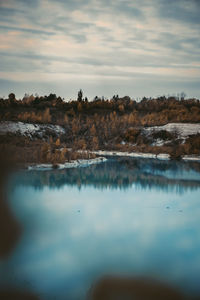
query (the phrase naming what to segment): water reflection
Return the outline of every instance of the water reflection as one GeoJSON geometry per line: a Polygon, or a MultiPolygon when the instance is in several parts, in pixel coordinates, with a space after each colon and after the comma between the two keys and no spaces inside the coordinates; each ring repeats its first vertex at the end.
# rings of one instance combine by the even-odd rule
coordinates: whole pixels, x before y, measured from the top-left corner
{"type": "Polygon", "coordinates": [[[9,191],[9,202],[11,210],[24,230],[21,238],[12,254],[6,259],[0,263],[0,286],[20,290],[26,288],[44,300],[64,299],[75,300],[81,300],[85,298],[93,283],[106,274],[113,274],[148,277],[166,282],[192,295],[200,294],[199,278],[200,274],[200,238],[199,234],[200,220],[199,192],[200,182],[199,164],[179,162],[134,159],[128,160],[120,159],[116,161],[111,159],[105,163],[77,169],[29,172],[25,171],[13,179],[12,187],[9,191]]]}
{"type": "Polygon", "coordinates": [[[62,170],[40,171],[31,171],[28,177],[26,173],[23,173],[21,177],[18,178],[17,184],[29,185],[39,189],[43,188],[47,186],[51,188],[60,188],[65,185],[82,187],[87,186],[92,186],[99,189],[129,189],[133,184],[142,189],[149,189],[156,188],[157,190],[174,191],[181,193],[188,189],[198,189],[200,186],[200,162],[192,162],[164,161],[152,159],[129,159],[119,158],[117,159],[110,159],[102,164],[92,165],[86,168],[82,167],[62,170]]]}

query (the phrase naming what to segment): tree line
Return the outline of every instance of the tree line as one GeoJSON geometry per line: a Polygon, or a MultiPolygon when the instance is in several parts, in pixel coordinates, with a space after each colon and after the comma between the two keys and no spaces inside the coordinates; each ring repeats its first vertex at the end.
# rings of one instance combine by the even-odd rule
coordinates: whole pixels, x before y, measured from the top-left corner
{"type": "Polygon", "coordinates": [[[197,99],[188,99],[173,97],[144,98],[139,102],[133,99],[128,96],[122,97],[115,95],[110,99],[104,99],[104,97],[95,97],[92,101],[88,101],[87,97],[84,98],[82,90],[80,90],[76,100],[66,101],[60,97],[57,97],[55,93],[48,96],[34,96],[25,95],[22,100],[16,98],[14,93],[10,93],[7,99],[0,99],[0,104],[1,112],[0,116],[1,120],[17,120],[27,122],[49,123],[62,125],[66,124],[69,119],[85,118],[88,116],[92,116],[97,115],[102,117],[106,117],[112,114],[122,117],[126,116],[127,121],[135,124],[133,125],[149,126],[158,125],[163,125],[169,122],[190,122],[195,123],[200,122],[200,101],[197,99]]]}

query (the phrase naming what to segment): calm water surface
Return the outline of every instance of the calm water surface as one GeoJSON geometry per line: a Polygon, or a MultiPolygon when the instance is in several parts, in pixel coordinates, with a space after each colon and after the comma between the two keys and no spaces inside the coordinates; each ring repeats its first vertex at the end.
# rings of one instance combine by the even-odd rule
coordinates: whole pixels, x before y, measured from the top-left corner
{"type": "Polygon", "coordinates": [[[200,294],[200,179],[200,163],[173,162],[144,159],[124,159],[110,159],[104,163],[87,167],[71,169],[46,171],[24,171],[14,176],[11,181],[8,193],[9,204],[14,214],[23,227],[23,233],[20,240],[9,258],[0,263],[0,286],[15,288],[25,288],[39,295],[43,299],[84,299],[93,282],[105,274],[117,274],[149,277],[161,280],[178,287],[186,293],[200,294]]]}

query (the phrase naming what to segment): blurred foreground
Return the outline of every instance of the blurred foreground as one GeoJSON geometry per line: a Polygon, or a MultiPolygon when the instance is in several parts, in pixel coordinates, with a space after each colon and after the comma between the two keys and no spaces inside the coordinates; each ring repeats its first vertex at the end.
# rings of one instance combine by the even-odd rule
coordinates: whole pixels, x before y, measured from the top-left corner
{"type": "MultiPolygon", "coordinates": [[[[200,299],[199,297],[186,297],[179,291],[163,283],[149,279],[133,277],[123,277],[112,275],[114,276],[106,276],[97,281],[95,281],[88,294],[88,300],[117,300],[121,299],[125,300],[132,299],[142,300],[151,299],[169,300],[194,299],[200,299]]],[[[22,231],[20,226],[12,214],[6,200],[6,190],[5,188],[9,174],[14,170],[14,163],[9,156],[6,156],[5,153],[1,153],[0,158],[0,257],[1,261],[6,260],[10,254],[11,254],[20,238],[22,231]]],[[[1,290],[0,291],[0,299],[5,300],[15,299],[24,300],[29,300],[40,299],[40,295],[35,295],[27,289],[27,287],[21,290],[11,290],[6,288],[1,290]]],[[[59,299],[56,296],[55,299],[59,299]]]]}

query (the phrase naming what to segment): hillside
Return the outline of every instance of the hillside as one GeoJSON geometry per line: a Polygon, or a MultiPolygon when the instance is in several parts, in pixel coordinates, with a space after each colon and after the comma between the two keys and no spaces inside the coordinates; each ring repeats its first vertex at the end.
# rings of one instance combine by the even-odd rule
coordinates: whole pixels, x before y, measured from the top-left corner
{"type": "Polygon", "coordinates": [[[83,158],[87,159],[95,156],[99,150],[104,151],[114,151],[132,153],[152,153],[157,157],[165,154],[174,159],[179,159],[186,155],[200,155],[200,102],[196,99],[179,100],[172,97],[168,98],[163,97],[155,99],[144,99],[139,103],[129,97],[120,98],[116,96],[109,100],[97,98],[90,102],[85,98],[78,99],[74,101],[67,102],[53,94],[43,97],[27,97],[21,100],[16,100],[14,94],[10,94],[8,99],[1,99],[0,102],[0,143],[1,149],[7,149],[22,163],[61,163],[79,158],[83,158]]]}

